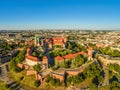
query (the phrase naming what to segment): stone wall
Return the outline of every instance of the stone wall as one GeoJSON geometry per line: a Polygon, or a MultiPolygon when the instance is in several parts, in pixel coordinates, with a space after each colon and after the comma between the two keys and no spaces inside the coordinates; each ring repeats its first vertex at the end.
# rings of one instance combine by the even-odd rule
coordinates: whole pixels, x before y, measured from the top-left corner
{"type": "Polygon", "coordinates": [[[18,63],[17,65],[19,68],[28,70],[29,68],[29,66],[25,64],[18,63]]]}
{"type": "Polygon", "coordinates": [[[107,60],[107,64],[111,64],[109,63],[114,64],[119,64],[120,66],[120,60],[107,60]]]}
{"type": "Polygon", "coordinates": [[[63,82],[65,79],[65,74],[70,75],[77,75],[83,72],[88,66],[94,62],[95,61],[91,61],[93,62],[87,63],[78,68],[70,70],[65,70],[64,68],[65,72],[61,74],[60,74],[57,72],[51,72],[50,75],[54,78],[56,78],[63,82]]]}
{"type": "Polygon", "coordinates": [[[0,57],[0,63],[4,63],[9,62],[12,57],[10,56],[3,56],[5,57],[0,57]]]}
{"type": "Polygon", "coordinates": [[[98,58],[104,65],[111,64],[119,64],[120,66],[120,60],[116,59],[118,60],[114,59],[111,59],[103,57],[105,56],[99,55],[98,58]]]}
{"type": "Polygon", "coordinates": [[[66,74],[71,75],[78,75],[80,72],[77,70],[68,70],[67,69],[66,74]]]}
{"type": "Polygon", "coordinates": [[[65,79],[64,74],[60,74],[51,72],[50,75],[52,77],[58,79],[62,82],[64,82],[65,79]]]}

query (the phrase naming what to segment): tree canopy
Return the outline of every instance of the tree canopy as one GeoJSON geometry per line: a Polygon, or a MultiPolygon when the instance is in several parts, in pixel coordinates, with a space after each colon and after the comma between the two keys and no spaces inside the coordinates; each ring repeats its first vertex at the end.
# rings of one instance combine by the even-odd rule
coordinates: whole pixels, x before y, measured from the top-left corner
{"type": "Polygon", "coordinates": [[[33,68],[34,70],[38,72],[42,69],[40,64],[36,64],[38,65],[34,65],[33,68]]]}

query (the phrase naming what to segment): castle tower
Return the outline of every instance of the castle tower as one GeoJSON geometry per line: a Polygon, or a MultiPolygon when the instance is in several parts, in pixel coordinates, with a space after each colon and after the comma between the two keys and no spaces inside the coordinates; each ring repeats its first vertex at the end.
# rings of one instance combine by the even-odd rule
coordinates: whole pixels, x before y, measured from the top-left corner
{"type": "Polygon", "coordinates": [[[92,60],[92,55],[93,51],[92,47],[89,47],[88,45],[88,60],[92,60]]]}
{"type": "Polygon", "coordinates": [[[37,46],[37,37],[35,35],[34,40],[34,46],[37,46]]]}
{"type": "Polygon", "coordinates": [[[44,40],[42,38],[41,40],[40,43],[41,41],[41,46],[44,46],[44,40]]]}
{"type": "Polygon", "coordinates": [[[63,41],[65,44],[67,40],[65,35],[64,34],[62,35],[63,41]]]}
{"type": "Polygon", "coordinates": [[[40,46],[40,42],[38,37],[37,40],[37,46],[40,46]]]}

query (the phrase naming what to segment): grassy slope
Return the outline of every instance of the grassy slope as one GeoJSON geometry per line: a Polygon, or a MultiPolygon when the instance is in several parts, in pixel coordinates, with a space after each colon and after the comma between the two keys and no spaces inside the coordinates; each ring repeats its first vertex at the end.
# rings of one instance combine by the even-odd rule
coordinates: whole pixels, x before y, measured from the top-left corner
{"type": "Polygon", "coordinates": [[[20,71],[22,72],[17,73],[11,70],[9,73],[9,77],[20,83],[26,87],[28,87],[35,88],[34,83],[35,79],[35,75],[26,76],[26,70],[20,71]],[[20,78],[22,77],[24,77],[21,81],[20,78]]]}
{"type": "Polygon", "coordinates": [[[6,84],[2,81],[0,81],[0,90],[11,90],[7,88],[6,89],[6,84]]]}

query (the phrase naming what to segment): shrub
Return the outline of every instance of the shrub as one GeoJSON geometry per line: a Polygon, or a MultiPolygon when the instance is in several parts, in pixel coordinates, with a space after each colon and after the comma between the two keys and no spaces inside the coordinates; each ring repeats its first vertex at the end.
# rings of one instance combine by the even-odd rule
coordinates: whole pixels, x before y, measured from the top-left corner
{"type": "Polygon", "coordinates": [[[40,85],[40,81],[38,80],[37,79],[34,83],[35,88],[36,87],[39,87],[40,85]]]}

